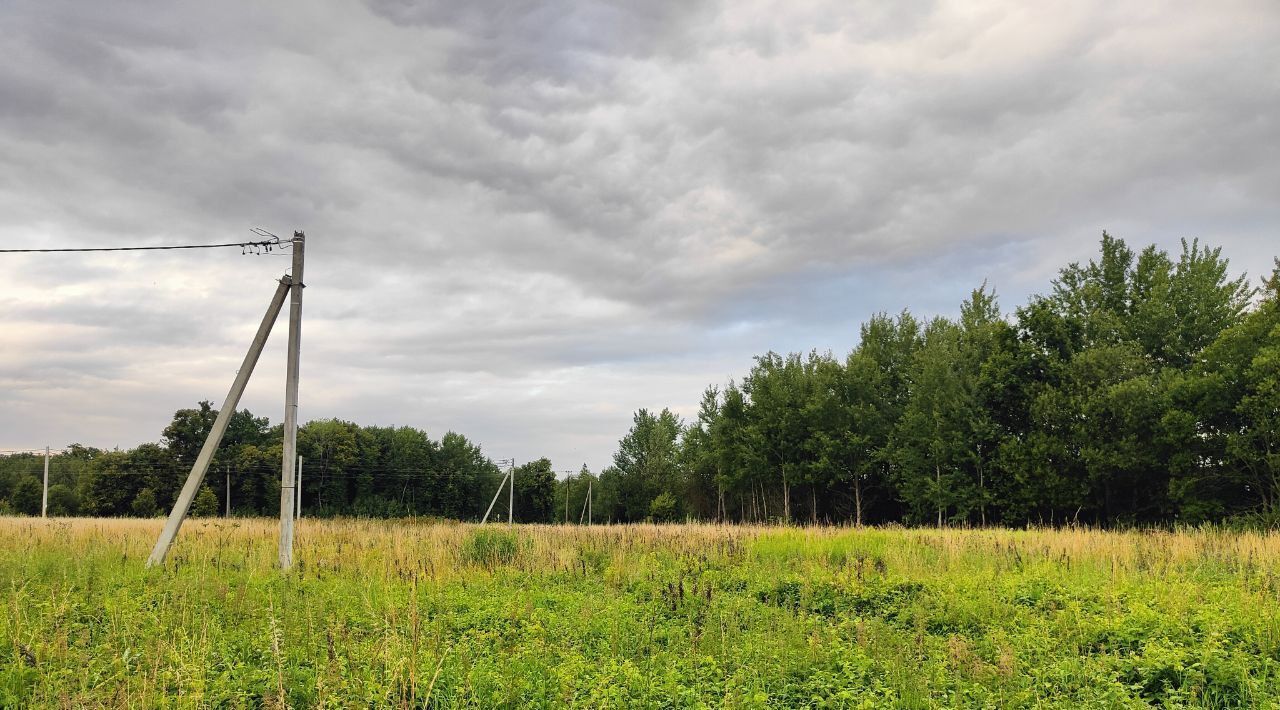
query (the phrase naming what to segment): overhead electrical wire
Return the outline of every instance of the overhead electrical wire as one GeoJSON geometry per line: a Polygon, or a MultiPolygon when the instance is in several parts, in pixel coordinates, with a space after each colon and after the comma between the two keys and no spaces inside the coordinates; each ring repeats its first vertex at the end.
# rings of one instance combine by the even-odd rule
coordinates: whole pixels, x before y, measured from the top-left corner
{"type": "MultiPolygon", "coordinates": [[[[434,480],[491,478],[505,475],[503,471],[477,472],[398,468],[374,468],[362,471],[346,471],[324,470],[312,472],[307,475],[328,479],[347,478],[357,478],[368,475],[380,480],[392,479],[425,481],[434,480]]],[[[172,467],[151,464],[131,465],[119,469],[109,470],[83,469],[69,472],[63,466],[63,462],[53,459],[56,466],[50,468],[53,473],[83,476],[107,475],[112,477],[137,475],[150,476],[180,475],[189,469],[190,464],[177,464],[172,467]]],[[[228,465],[229,473],[257,473],[278,474],[279,466],[259,465],[244,466],[228,465]]],[[[207,475],[212,476],[223,471],[222,465],[210,465],[207,475]]],[[[35,464],[41,463],[38,459],[32,459],[35,464]]]]}
{"type": "Polygon", "coordinates": [[[0,253],[65,253],[88,252],[113,252],[181,250],[241,247],[243,253],[261,254],[270,252],[273,248],[292,246],[291,242],[284,242],[277,236],[259,228],[253,228],[252,232],[267,239],[240,242],[209,244],[162,245],[152,246],[52,248],[0,249],[0,253]]]}

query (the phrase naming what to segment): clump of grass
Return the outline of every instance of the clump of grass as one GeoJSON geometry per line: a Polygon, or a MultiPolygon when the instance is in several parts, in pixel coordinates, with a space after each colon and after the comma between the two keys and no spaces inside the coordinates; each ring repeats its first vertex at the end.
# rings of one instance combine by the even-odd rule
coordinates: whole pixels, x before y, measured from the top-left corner
{"type": "Polygon", "coordinates": [[[460,552],[462,559],[467,562],[490,568],[514,563],[524,548],[528,547],[524,540],[513,532],[481,528],[473,531],[463,541],[460,552]]]}
{"type": "Polygon", "coordinates": [[[601,575],[608,566],[611,552],[602,545],[591,543],[580,543],[577,552],[578,563],[584,573],[588,572],[601,575]]]}

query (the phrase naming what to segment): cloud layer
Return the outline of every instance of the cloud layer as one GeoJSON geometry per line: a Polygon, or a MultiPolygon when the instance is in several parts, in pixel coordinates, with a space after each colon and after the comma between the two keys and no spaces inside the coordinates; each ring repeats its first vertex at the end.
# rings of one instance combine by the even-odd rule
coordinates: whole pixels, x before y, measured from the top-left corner
{"type": "MultiPolygon", "coordinates": [[[[1102,228],[1140,244],[1196,236],[1222,247],[1237,268],[1261,275],[1274,255],[1280,179],[1280,13],[1273,3],[1062,3],[682,2],[612,3],[487,2],[422,5],[411,2],[109,5],[14,0],[0,15],[0,242],[11,246],[122,245],[236,240],[252,225],[309,233],[302,415],[467,432],[496,456],[551,456],[558,469],[604,465],[635,408],[673,405],[690,415],[702,386],[742,373],[758,351],[852,347],[858,322],[879,309],[951,313],[968,289],[989,278],[1011,308],[1068,260],[1087,258],[1102,228]]],[[[0,449],[79,442],[126,446],[155,438],[174,409],[223,395],[286,258],[200,253],[1,257],[0,449]]],[[[244,403],[279,420],[283,323],[244,403]]]]}

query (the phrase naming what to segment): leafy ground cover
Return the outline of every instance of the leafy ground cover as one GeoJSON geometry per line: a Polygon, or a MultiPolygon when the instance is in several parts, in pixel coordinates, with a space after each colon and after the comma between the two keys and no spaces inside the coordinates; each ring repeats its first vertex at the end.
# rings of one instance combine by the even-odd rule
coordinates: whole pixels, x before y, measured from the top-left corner
{"type": "Polygon", "coordinates": [[[161,521],[0,518],[0,706],[259,707],[957,707],[1280,707],[1280,535],[1211,530],[1129,532],[727,527],[705,525],[604,527],[490,526],[408,521],[301,521],[295,570],[276,571],[272,520],[189,521],[163,569],[142,566],[161,521]]]}

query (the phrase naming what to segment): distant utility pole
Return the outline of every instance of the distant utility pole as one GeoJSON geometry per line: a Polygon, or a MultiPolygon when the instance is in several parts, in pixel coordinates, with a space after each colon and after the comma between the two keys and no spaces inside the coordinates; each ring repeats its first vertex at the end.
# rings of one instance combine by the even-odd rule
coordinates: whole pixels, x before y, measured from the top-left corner
{"type": "Polygon", "coordinates": [[[512,514],[514,503],[514,459],[503,459],[495,462],[497,465],[507,464],[508,468],[500,482],[491,503],[482,519],[481,524],[485,524],[494,507],[499,496],[505,485],[510,481],[508,523],[512,523],[512,514]]]}
{"type": "Polygon", "coordinates": [[[586,498],[584,502],[583,512],[580,516],[580,525],[583,521],[583,516],[585,513],[586,519],[586,524],[591,526],[591,514],[592,492],[592,480],[588,479],[589,486],[586,498]]]}
{"type": "Polygon", "coordinates": [[[492,500],[491,503],[482,519],[481,524],[485,524],[494,507],[499,496],[509,477],[510,473],[506,472],[503,476],[492,500]]]}
{"type": "Polygon", "coordinates": [[[47,517],[48,494],[49,484],[49,470],[50,448],[46,445],[44,455],[43,478],[42,513],[42,518],[47,517]]]}
{"type": "Polygon", "coordinates": [[[565,485],[566,483],[565,504],[565,513],[564,524],[569,525],[569,509],[570,507],[569,500],[571,492],[571,480],[575,471],[571,469],[559,471],[566,474],[565,485]]]}
{"type": "Polygon", "coordinates": [[[228,519],[231,515],[231,488],[229,466],[224,465],[224,470],[226,481],[225,515],[228,519]]]}
{"type": "Polygon", "coordinates": [[[293,511],[295,500],[295,464],[297,437],[299,372],[302,302],[304,283],[303,273],[305,235],[295,230],[292,242],[292,280],[289,323],[284,432],[281,502],[280,514],[281,520],[279,551],[280,569],[287,570],[292,567],[294,530],[293,511]]]}

